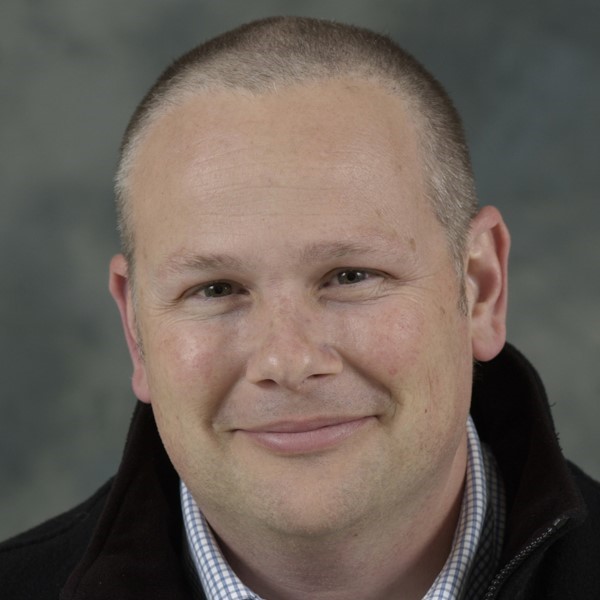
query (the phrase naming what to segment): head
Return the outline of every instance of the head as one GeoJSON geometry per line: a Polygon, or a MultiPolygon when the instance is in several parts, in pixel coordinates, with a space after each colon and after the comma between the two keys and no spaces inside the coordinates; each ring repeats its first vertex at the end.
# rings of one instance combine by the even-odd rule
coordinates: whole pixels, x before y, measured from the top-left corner
{"type": "Polygon", "coordinates": [[[275,20],[249,26],[208,43],[172,67],[147,96],[128,129],[119,179],[123,225],[129,254],[112,260],[110,287],[120,309],[134,366],[133,387],[139,399],[152,405],[161,437],[174,465],[226,546],[259,536],[293,540],[355,535],[376,523],[392,528],[407,522],[435,528],[459,495],[465,468],[465,425],[470,403],[473,359],[491,359],[504,345],[508,235],[498,211],[488,206],[473,216],[471,175],[456,115],[435,81],[387,40],[359,30],[301,20],[275,20]],[[363,37],[379,44],[368,61],[349,41],[363,37]],[[403,79],[393,57],[411,65],[403,79]],[[135,303],[130,269],[135,255],[135,303]]]}
{"type": "Polygon", "coordinates": [[[469,155],[461,120],[451,100],[439,82],[412,56],[387,37],[362,28],[314,19],[278,17],[253,22],[219,36],[191,50],[165,70],[134,112],[124,135],[116,180],[117,215],[123,253],[128,259],[132,274],[135,256],[135,234],[130,212],[129,172],[146,131],[164,112],[200,91],[224,89],[256,94],[270,92],[290,85],[350,77],[371,81],[401,98],[418,124],[418,139],[427,182],[427,198],[444,229],[457,272],[461,273],[465,241],[471,220],[477,211],[477,202],[469,155]]]}

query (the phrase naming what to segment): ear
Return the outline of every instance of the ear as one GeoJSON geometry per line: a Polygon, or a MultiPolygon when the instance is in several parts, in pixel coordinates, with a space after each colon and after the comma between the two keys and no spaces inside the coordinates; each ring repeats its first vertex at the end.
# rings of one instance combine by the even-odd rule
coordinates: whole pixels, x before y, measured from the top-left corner
{"type": "Polygon", "coordinates": [[[508,257],[510,245],[510,235],[499,211],[490,205],[482,208],[472,222],[470,230],[468,252],[466,259],[466,289],[470,318],[473,356],[476,360],[487,361],[495,357],[501,350],[506,340],[507,284],[508,257]]]}
{"type": "Polygon", "coordinates": [[[146,368],[142,354],[135,322],[135,315],[131,287],[128,274],[128,264],[126,258],[120,254],[114,256],[110,263],[109,290],[116,303],[120,313],[126,340],[133,365],[132,388],[138,399],[146,403],[150,403],[150,396],[146,368]]]}

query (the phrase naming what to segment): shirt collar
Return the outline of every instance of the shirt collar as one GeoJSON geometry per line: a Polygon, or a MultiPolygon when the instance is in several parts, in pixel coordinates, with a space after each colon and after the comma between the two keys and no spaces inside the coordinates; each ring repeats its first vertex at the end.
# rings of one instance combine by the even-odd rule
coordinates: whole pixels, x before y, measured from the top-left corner
{"type": "Polygon", "coordinates": [[[470,416],[467,423],[467,465],[465,485],[459,518],[450,553],[443,567],[423,600],[455,600],[482,597],[496,570],[502,545],[504,522],[504,495],[500,476],[493,455],[480,441],[473,421],[470,416]]]}
{"type": "MultiPolygon", "coordinates": [[[[443,568],[422,600],[462,600],[481,598],[496,569],[502,545],[504,525],[504,493],[500,476],[493,455],[480,441],[474,424],[470,416],[467,423],[467,443],[468,449],[465,488],[459,518],[450,553],[443,568]]],[[[262,600],[242,583],[226,561],[210,528],[185,484],[181,481],[180,490],[187,545],[195,577],[199,582],[208,600],[262,600]]]]}
{"type": "Polygon", "coordinates": [[[246,587],[238,578],[224,557],[212,532],[191,494],[182,480],[180,486],[182,508],[188,551],[194,570],[195,580],[199,580],[202,588],[208,600],[263,600],[246,587]]]}

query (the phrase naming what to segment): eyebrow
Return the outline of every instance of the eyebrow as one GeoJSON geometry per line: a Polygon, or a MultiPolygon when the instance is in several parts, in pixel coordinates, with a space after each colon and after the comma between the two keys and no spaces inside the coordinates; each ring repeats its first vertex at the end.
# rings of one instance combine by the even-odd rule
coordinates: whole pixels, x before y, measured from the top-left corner
{"type": "Polygon", "coordinates": [[[301,257],[302,262],[317,262],[329,259],[339,259],[361,254],[373,254],[378,252],[378,248],[372,244],[368,245],[357,242],[337,242],[323,241],[325,242],[312,243],[302,250],[301,257]]]}
{"type": "MultiPolygon", "coordinates": [[[[243,260],[228,254],[210,253],[206,254],[184,253],[169,257],[157,270],[161,273],[179,274],[186,272],[215,271],[221,270],[242,271],[249,267],[243,260]]],[[[334,259],[350,258],[357,255],[367,255],[380,254],[381,250],[374,244],[366,244],[358,242],[323,241],[312,243],[302,249],[299,259],[301,263],[321,262],[334,259]]]]}
{"type": "Polygon", "coordinates": [[[176,274],[188,271],[234,270],[240,270],[243,268],[242,261],[235,257],[225,254],[214,254],[212,253],[203,255],[190,253],[172,256],[165,261],[163,265],[159,268],[159,272],[167,272],[172,274],[176,274]]]}

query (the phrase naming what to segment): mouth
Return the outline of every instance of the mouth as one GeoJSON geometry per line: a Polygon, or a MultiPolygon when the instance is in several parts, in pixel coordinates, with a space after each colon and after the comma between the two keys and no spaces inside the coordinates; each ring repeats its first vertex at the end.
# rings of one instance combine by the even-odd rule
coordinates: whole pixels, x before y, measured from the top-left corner
{"type": "Polygon", "coordinates": [[[374,416],[355,418],[341,420],[337,419],[325,419],[301,422],[288,421],[275,423],[253,429],[238,429],[235,433],[242,435],[251,441],[275,453],[288,455],[301,454],[308,454],[323,451],[337,446],[376,420],[374,416]]]}

